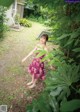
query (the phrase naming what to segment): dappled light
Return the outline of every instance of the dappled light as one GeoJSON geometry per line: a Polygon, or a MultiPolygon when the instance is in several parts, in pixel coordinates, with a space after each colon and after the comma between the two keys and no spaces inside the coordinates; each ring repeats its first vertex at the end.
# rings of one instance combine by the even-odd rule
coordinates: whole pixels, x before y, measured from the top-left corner
{"type": "Polygon", "coordinates": [[[0,112],[56,112],[80,112],[80,37],[79,39],[80,33],[80,0],[5,0],[0,0],[0,112]]]}

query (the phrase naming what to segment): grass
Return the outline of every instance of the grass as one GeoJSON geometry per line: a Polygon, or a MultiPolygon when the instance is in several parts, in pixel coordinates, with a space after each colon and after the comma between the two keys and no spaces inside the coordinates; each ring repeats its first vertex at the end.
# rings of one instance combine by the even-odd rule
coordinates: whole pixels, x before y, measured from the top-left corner
{"type": "Polygon", "coordinates": [[[11,72],[14,76],[14,74],[21,75],[25,72],[24,71],[23,68],[19,65],[14,65],[16,66],[12,65],[14,66],[8,66],[7,71],[11,72]]]}

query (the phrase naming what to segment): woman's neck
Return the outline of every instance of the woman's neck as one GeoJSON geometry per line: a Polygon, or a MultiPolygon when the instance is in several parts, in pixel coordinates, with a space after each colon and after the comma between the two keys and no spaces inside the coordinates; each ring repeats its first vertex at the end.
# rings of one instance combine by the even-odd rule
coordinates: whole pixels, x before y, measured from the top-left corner
{"type": "Polygon", "coordinates": [[[43,46],[46,46],[46,43],[42,44],[44,43],[39,43],[43,46]]]}

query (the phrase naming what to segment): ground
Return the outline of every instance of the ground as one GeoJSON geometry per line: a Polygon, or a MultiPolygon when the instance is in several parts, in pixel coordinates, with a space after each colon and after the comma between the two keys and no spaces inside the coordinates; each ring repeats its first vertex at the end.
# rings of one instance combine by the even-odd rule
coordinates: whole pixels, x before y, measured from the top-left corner
{"type": "MultiPolygon", "coordinates": [[[[24,28],[20,31],[13,31],[11,30],[6,33],[6,37],[1,41],[0,42],[0,105],[3,104],[7,104],[9,108],[10,107],[14,109],[13,110],[15,112],[25,112],[25,105],[31,101],[34,96],[34,99],[37,95],[36,91],[40,92],[42,90],[43,86],[42,82],[41,84],[40,82],[35,89],[31,90],[28,89],[26,85],[26,83],[30,81],[31,79],[31,78],[27,71],[27,68],[30,63],[32,59],[32,57],[28,58],[28,59],[23,65],[21,62],[22,58],[24,58],[34,47],[38,42],[36,39],[41,32],[46,29],[48,28],[43,25],[38,23],[32,22],[32,27],[30,28],[24,28]],[[16,110],[17,109],[19,110],[16,110]]],[[[48,43],[48,46],[50,46],[50,43],[48,43]]],[[[12,112],[12,110],[10,110],[10,112],[12,112]]]]}

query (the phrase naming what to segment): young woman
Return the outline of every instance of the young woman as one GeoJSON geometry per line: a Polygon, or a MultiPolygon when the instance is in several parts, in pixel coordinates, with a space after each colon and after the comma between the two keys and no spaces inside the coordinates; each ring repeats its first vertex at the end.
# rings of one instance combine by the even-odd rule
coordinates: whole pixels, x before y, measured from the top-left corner
{"type": "MultiPolygon", "coordinates": [[[[41,56],[37,58],[36,56],[35,57],[32,62],[29,66],[28,68],[28,72],[32,75],[32,79],[31,82],[30,82],[26,84],[30,87],[28,88],[32,88],[36,86],[36,83],[38,79],[40,79],[44,80],[45,78],[44,64],[44,62],[41,62],[41,61],[45,55],[41,56]]],[[[43,34],[40,38],[40,41],[38,45],[36,45],[36,46],[23,60],[22,58],[22,62],[23,62],[30,56],[34,53],[34,51],[38,50],[36,51],[41,50],[46,50],[47,52],[47,48],[46,43],[48,40],[48,35],[47,34],[43,34]]],[[[35,55],[37,55],[39,53],[35,53],[35,55]]]]}

